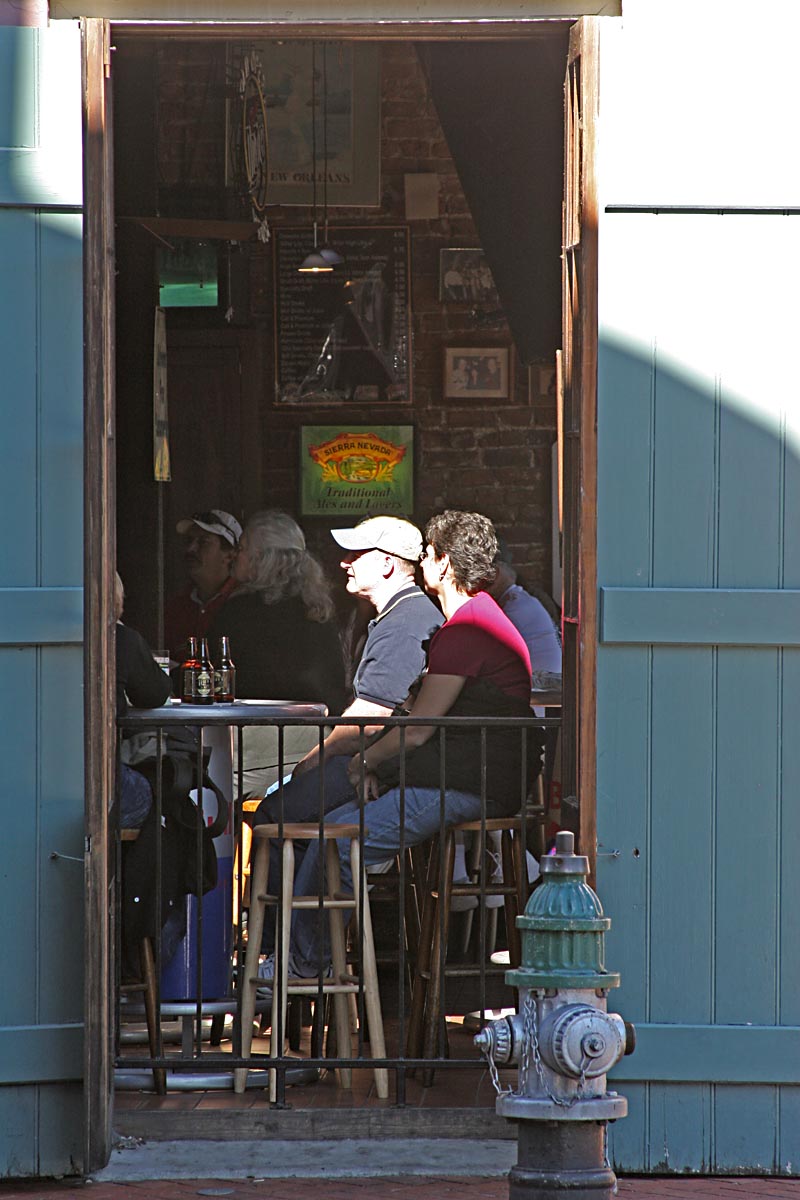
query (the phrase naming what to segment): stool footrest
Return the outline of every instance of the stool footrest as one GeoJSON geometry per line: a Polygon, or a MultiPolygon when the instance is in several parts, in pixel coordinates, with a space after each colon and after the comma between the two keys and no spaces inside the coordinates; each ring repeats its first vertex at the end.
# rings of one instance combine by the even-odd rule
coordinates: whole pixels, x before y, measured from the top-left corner
{"type": "MultiPolygon", "coordinates": [[[[508,969],[506,966],[500,967],[490,964],[485,965],[482,972],[479,964],[464,964],[462,965],[451,965],[445,967],[445,975],[449,977],[461,977],[465,978],[478,977],[482,973],[486,976],[500,976],[505,974],[508,969]]],[[[431,970],[419,971],[420,976],[428,981],[431,977],[431,970]]]]}
{"type": "MultiPolygon", "coordinates": [[[[334,896],[324,896],[323,901],[323,910],[334,909],[355,909],[355,897],[336,895],[334,896]]],[[[292,909],[298,909],[319,908],[319,896],[292,896],[292,909]]],[[[256,898],[261,902],[274,907],[280,902],[280,898],[272,894],[262,894],[256,898]]]]}
{"type": "Polygon", "coordinates": [[[504,818],[487,818],[484,824],[479,820],[458,823],[450,827],[456,831],[467,831],[480,832],[484,827],[487,832],[499,831],[509,831],[520,832],[522,825],[521,817],[517,816],[504,818]]]}
{"type": "MultiPolygon", "coordinates": [[[[484,893],[486,897],[512,895],[516,895],[516,886],[508,884],[488,884],[482,892],[480,885],[476,884],[464,884],[452,885],[450,893],[451,897],[462,896],[478,897],[484,893]]],[[[441,896],[441,892],[437,889],[431,893],[438,900],[441,896]]]]}

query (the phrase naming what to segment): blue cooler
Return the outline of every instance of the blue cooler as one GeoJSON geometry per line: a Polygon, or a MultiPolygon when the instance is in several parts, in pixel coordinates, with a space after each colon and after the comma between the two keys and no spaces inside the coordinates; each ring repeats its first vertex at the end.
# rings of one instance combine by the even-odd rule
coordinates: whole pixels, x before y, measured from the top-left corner
{"type": "MultiPolygon", "coordinates": [[[[230,972],[232,948],[233,848],[232,824],[233,820],[233,727],[209,727],[204,730],[204,746],[212,748],[207,773],[229,802],[229,819],[225,830],[214,839],[218,874],[216,886],[202,897],[202,965],[201,1000],[225,999],[230,993],[230,972]]],[[[170,962],[165,965],[161,974],[161,999],[165,1002],[177,1002],[197,999],[198,913],[200,902],[197,897],[188,896],[183,899],[186,906],[186,933],[170,962]]],[[[207,825],[212,824],[217,815],[217,798],[210,789],[203,789],[203,812],[207,825]]],[[[197,804],[197,791],[190,792],[193,801],[197,804]]]]}

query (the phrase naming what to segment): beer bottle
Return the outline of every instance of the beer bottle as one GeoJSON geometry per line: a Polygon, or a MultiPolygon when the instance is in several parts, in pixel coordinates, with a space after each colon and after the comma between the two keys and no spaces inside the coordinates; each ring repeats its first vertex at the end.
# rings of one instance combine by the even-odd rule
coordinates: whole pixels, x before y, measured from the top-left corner
{"type": "Polygon", "coordinates": [[[220,639],[220,643],[218,664],[215,671],[215,701],[222,703],[232,703],[235,697],[235,666],[230,657],[229,638],[223,635],[220,639]]]}
{"type": "Polygon", "coordinates": [[[199,668],[196,679],[196,689],[195,704],[214,704],[214,669],[209,657],[207,639],[203,636],[200,640],[199,663],[199,668]]]}
{"type": "Polygon", "coordinates": [[[180,670],[180,677],[181,699],[183,703],[195,703],[197,696],[197,677],[200,670],[200,663],[197,651],[197,639],[189,636],[188,643],[188,652],[180,670]]]}

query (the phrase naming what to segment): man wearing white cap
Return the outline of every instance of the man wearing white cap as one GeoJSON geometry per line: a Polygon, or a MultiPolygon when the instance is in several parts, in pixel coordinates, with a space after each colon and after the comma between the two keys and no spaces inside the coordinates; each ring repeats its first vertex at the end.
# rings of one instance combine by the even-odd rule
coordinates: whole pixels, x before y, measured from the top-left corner
{"type": "MultiPolygon", "coordinates": [[[[333,537],[344,552],[340,563],[347,576],[346,590],[353,596],[367,599],[377,612],[369,624],[366,641],[353,682],[354,699],[342,716],[386,717],[407,699],[411,686],[425,667],[427,641],[445,620],[440,610],[415,583],[415,572],[423,549],[421,532],[410,522],[393,516],[377,516],[366,519],[353,528],[331,530],[333,537]]],[[[325,789],[324,805],[326,812],[353,793],[346,774],[348,761],[361,745],[362,728],[357,725],[336,725],[325,740],[325,789]]],[[[297,821],[315,819],[319,812],[318,745],[296,766],[291,783],[283,789],[284,820],[297,821]]],[[[266,798],[256,815],[256,823],[277,821],[280,808],[280,792],[266,798]]],[[[367,726],[364,731],[367,741],[383,726],[367,726]]]]}
{"type": "Polygon", "coordinates": [[[205,635],[213,619],[237,585],[230,573],[242,533],[241,526],[234,516],[222,509],[200,511],[177,523],[176,530],[185,539],[184,558],[190,582],[184,590],[168,598],[165,608],[165,640],[168,653],[178,662],[183,658],[188,637],[205,635]]]}

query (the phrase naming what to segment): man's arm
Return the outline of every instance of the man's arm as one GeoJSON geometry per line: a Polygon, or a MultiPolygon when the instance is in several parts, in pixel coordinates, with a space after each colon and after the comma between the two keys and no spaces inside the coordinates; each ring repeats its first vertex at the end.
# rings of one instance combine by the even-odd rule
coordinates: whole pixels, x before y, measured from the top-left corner
{"type": "MultiPolygon", "coordinates": [[[[362,730],[359,725],[336,725],[324,741],[325,757],[329,758],[335,755],[352,755],[360,751],[362,730]]],[[[389,716],[393,712],[392,708],[362,699],[356,699],[342,714],[342,716],[377,717],[389,716]]],[[[320,759],[318,744],[296,765],[293,775],[299,775],[316,767],[320,759]]],[[[367,740],[382,730],[382,726],[365,726],[363,733],[367,740]]]]}

